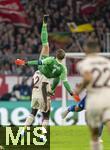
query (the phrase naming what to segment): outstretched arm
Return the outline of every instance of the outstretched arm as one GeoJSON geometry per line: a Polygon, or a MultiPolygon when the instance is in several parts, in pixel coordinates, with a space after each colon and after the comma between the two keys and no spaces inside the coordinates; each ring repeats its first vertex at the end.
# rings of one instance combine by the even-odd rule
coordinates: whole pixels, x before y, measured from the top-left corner
{"type": "Polygon", "coordinates": [[[54,92],[56,88],[60,81],[60,78],[59,77],[54,79],[51,87],[52,91],[53,92],[54,92]]]}
{"type": "Polygon", "coordinates": [[[30,61],[26,61],[22,59],[16,59],[15,62],[16,65],[30,65],[28,66],[38,65],[51,64],[52,60],[53,62],[54,57],[48,57],[44,59],[34,60],[30,61]]]}
{"type": "Polygon", "coordinates": [[[35,66],[42,65],[42,60],[33,60],[31,61],[27,61],[26,64],[30,66],[37,65],[35,66]]]}
{"type": "Polygon", "coordinates": [[[63,81],[63,84],[66,89],[71,96],[73,96],[73,93],[69,84],[68,81],[63,81]]]}
{"type": "MultiPolygon", "coordinates": [[[[56,78],[53,80],[53,82],[51,88],[53,92],[54,92],[56,88],[60,81],[60,77],[56,78]]],[[[69,84],[68,81],[64,81],[63,83],[66,89],[72,97],[73,93],[69,84]]]]}
{"type": "Polygon", "coordinates": [[[74,93],[71,88],[69,82],[68,84],[67,75],[67,71],[66,67],[64,67],[61,75],[60,78],[63,82],[63,84],[64,86],[71,96],[73,96],[74,100],[76,101],[80,101],[80,100],[79,96],[74,93]]]}
{"type": "Polygon", "coordinates": [[[48,57],[44,59],[35,60],[29,61],[28,60],[26,64],[29,65],[38,65],[51,64],[52,60],[53,62],[53,57],[48,57]]]}
{"type": "MultiPolygon", "coordinates": [[[[55,92],[55,90],[60,81],[60,77],[58,77],[54,79],[51,87],[52,92],[55,92]]],[[[68,81],[64,81],[63,83],[66,89],[70,94],[72,97],[73,95],[73,93],[69,84],[68,81]]]]}

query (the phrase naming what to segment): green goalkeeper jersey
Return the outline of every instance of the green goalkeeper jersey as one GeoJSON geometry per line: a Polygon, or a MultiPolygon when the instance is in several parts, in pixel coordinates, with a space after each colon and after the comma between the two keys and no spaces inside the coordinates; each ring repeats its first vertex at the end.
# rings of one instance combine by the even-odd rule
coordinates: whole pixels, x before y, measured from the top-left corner
{"type": "Polygon", "coordinates": [[[60,81],[61,80],[62,80],[64,85],[68,92],[72,95],[72,91],[70,86],[67,80],[67,68],[60,62],[55,58],[53,57],[42,57],[42,59],[41,59],[37,61],[38,60],[28,61],[27,64],[30,65],[37,65],[38,70],[44,75],[48,78],[54,78],[52,86],[52,90],[53,92],[60,81]]]}
{"type": "Polygon", "coordinates": [[[67,68],[55,58],[53,57],[48,57],[43,59],[42,60],[42,65],[40,65],[38,66],[38,70],[48,78],[55,78],[60,77],[61,80],[66,81],[67,79],[67,68]]]}
{"type": "MultiPolygon", "coordinates": [[[[70,94],[71,95],[73,95],[72,92],[71,88],[67,80],[67,68],[55,58],[53,57],[41,56],[43,57],[39,60],[28,61],[27,64],[30,65],[36,65],[39,71],[48,78],[54,78],[51,88],[54,93],[56,87],[60,81],[61,80],[62,80],[64,85],[66,89],[70,94]]],[[[44,46],[48,44],[48,39],[47,24],[45,22],[45,20],[44,20],[41,33],[41,37],[42,45],[44,46]]]]}

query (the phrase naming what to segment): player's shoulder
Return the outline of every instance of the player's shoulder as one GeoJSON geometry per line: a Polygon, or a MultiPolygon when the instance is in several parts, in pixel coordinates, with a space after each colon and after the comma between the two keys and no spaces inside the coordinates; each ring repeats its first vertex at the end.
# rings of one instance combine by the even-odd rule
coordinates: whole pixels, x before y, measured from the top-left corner
{"type": "Polygon", "coordinates": [[[51,56],[48,57],[42,60],[45,62],[51,63],[55,63],[55,58],[51,56]]]}
{"type": "Polygon", "coordinates": [[[43,56],[40,56],[41,61],[42,60],[48,58],[50,56],[45,55],[41,55],[43,56]]]}
{"type": "Polygon", "coordinates": [[[106,68],[110,68],[110,60],[106,57],[101,56],[98,60],[97,58],[97,63],[98,61],[100,66],[101,65],[108,67],[106,68]]]}
{"type": "Polygon", "coordinates": [[[98,59],[103,61],[104,62],[110,63],[110,61],[107,57],[101,56],[100,55],[97,59],[98,61],[98,59]]]}
{"type": "Polygon", "coordinates": [[[87,69],[87,66],[90,67],[97,65],[108,65],[109,64],[110,66],[110,60],[108,58],[98,55],[94,55],[96,56],[88,56],[83,60],[79,62],[78,66],[79,68],[86,67],[87,69]]]}
{"type": "Polygon", "coordinates": [[[65,70],[67,70],[67,68],[62,62],[61,64],[62,68],[65,70]]]}
{"type": "Polygon", "coordinates": [[[90,56],[92,55],[85,57],[86,58],[79,62],[80,66],[82,63],[82,65],[85,64],[89,64],[90,63],[91,64],[93,62],[99,62],[106,63],[104,62],[109,63],[110,63],[110,60],[108,58],[98,55],[90,56]]]}
{"type": "Polygon", "coordinates": [[[65,73],[63,72],[67,73],[67,68],[63,63],[59,63],[60,68],[62,73],[65,73]]]}
{"type": "Polygon", "coordinates": [[[55,58],[56,57],[52,56],[47,57],[53,60],[55,60],[55,58]]]}
{"type": "Polygon", "coordinates": [[[93,61],[95,60],[95,57],[86,56],[85,58],[77,63],[77,71],[80,72],[84,71],[85,69],[88,70],[89,70],[92,62],[93,61]]]}
{"type": "Polygon", "coordinates": [[[106,64],[110,63],[110,60],[107,58],[103,56],[97,55],[93,57],[90,57],[89,60],[91,64],[93,62],[94,65],[95,63],[101,65],[102,64],[106,64]]]}
{"type": "Polygon", "coordinates": [[[57,64],[61,66],[61,68],[66,69],[66,66],[56,58],[55,57],[55,62],[56,60],[57,64]]]}
{"type": "Polygon", "coordinates": [[[52,56],[48,56],[44,55],[40,58],[43,60],[44,59],[54,59],[56,58],[52,56]]]}

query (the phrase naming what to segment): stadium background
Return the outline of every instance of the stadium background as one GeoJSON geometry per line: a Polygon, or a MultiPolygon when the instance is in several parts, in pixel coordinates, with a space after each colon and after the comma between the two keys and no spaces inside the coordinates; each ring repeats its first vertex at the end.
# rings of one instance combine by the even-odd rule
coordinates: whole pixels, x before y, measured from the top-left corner
{"type": "MultiPolygon", "coordinates": [[[[0,18],[0,125],[7,125],[11,124],[18,125],[23,125],[25,119],[29,113],[30,108],[31,92],[31,78],[36,68],[30,67],[19,67],[14,64],[15,59],[19,57],[28,60],[37,59],[41,50],[40,31],[41,33],[42,18],[45,13],[49,14],[48,26],[49,36],[50,54],[54,55],[55,51],[58,47],[65,49],[66,52],[76,53],[81,53],[83,44],[88,38],[98,39],[101,47],[101,52],[110,53],[110,1],[108,0],[58,0],[21,0],[19,4],[19,0],[13,0],[9,2],[8,0],[0,0],[0,18]],[[87,32],[71,34],[66,23],[73,22],[77,25],[88,23],[92,24],[94,28],[94,32],[87,32]],[[13,14],[8,12],[12,11],[17,13],[13,14]],[[14,1],[14,7],[12,6],[14,1]],[[2,7],[6,5],[8,7],[2,7]],[[14,9],[18,7],[18,10],[14,9]]],[[[61,107],[62,95],[61,91],[62,87],[61,82],[56,90],[56,93],[54,97],[52,97],[52,104],[51,111],[52,109],[51,117],[50,121],[51,125],[61,125],[61,117],[58,115],[61,111],[61,107]]],[[[80,81],[80,77],[76,71],[76,67],[77,59],[68,58],[67,61],[68,75],[68,79],[74,89],[75,84],[80,81]]],[[[66,121],[67,125],[77,124],[81,125],[85,124],[84,111],[73,117],[73,113],[70,113],[66,121]]],[[[67,105],[73,104],[71,97],[67,96],[67,105]]],[[[41,121],[39,117],[43,115],[39,113],[36,119],[35,124],[37,124],[41,121]],[[36,120],[39,119],[39,122],[36,120]]]]}
{"type": "MultiPolygon", "coordinates": [[[[101,52],[109,52],[109,44],[110,40],[109,36],[110,32],[110,1],[106,1],[102,0],[93,1],[83,0],[84,1],[77,0],[71,1],[73,0],[59,0],[61,1],[55,0],[36,0],[38,1],[33,0],[29,1],[21,0],[21,3],[18,3],[18,0],[15,0],[17,6],[20,7],[20,12],[22,9],[22,13],[25,13],[25,18],[21,19],[18,12],[18,18],[19,16],[18,22],[14,19],[8,21],[4,21],[10,16],[6,16],[7,11],[2,12],[1,8],[0,21],[0,38],[1,36],[0,45],[0,98],[2,105],[6,103],[13,107],[11,107],[11,111],[13,111],[14,107],[14,104],[16,109],[16,103],[21,102],[25,104],[22,105],[26,105],[25,103],[29,103],[31,96],[31,78],[35,70],[33,67],[18,67],[14,64],[14,60],[19,57],[20,58],[27,59],[29,60],[38,58],[41,48],[40,34],[43,14],[48,13],[50,16],[48,22],[49,39],[50,47],[50,54],[54,55],[55,49],[60,48],[58,47],[64,48],[66,52],[81,52],[81,48],[85,40],[89,38],[97,38],[101,46],[101,52]],[[95,28],[94,32],[77,33],[71,37],[67,24],[69,22],[74,22],[78,25],[87,23],[91,23],[95,28]],[[11,105],[10,101],[14,103],[11,105]]],[[[76,59],[67,59],[68,74],[69,80],[73,88],[73,82],[76,83],[76,79],[74,80],[70,77],[74,76],[78,76],[76,71],[75,66],[78,60],[76,59]]],[[[59,85],[56,91],[55,97],[51,98],[54,100],[58,100],[53,102],[53,108],[56,102],[56,107],[51,110],[58,109],[61,104],[60,100],[62,95],[61,92],[61,85],[59,85]]],[[[9,3],[6,0],[4,5],[9,5],[11,9],[12,4],[13,6],[13,1],[9,3]]],[[[10,107],[5,109],[10,113],[10,107]]],[[[3,6],[2,1],[0,5],[3,6]]],[[[68,98],[71,100],[71,97],[68,98]]]]}

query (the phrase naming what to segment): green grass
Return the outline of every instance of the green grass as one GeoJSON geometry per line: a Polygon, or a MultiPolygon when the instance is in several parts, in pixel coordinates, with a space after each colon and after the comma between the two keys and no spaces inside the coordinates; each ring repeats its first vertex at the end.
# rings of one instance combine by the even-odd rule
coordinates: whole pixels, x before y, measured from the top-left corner
{"type": "MultiPolygon", "coordinates": [[[[89,148],[90,144],[89,146],[90,140],[90,135],[88,131],[88,128],[85,126],[71,126],[65,127],[67,126],[62,127],[56,126],[58,127],[55,126],[51,127],[51,131],[50,132],[51,134],[50,138],[51,138],[50,150],[87,150],[91,149],[89,148]]],[[[104,140],[103,145],[104,143],[104,150],[110,150],[110,137],[106,129],[105,130],[104,128],[103,135],[102,139],[104,140]]]]}

